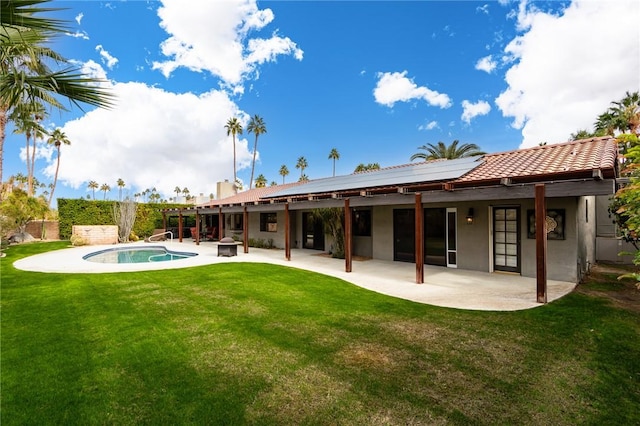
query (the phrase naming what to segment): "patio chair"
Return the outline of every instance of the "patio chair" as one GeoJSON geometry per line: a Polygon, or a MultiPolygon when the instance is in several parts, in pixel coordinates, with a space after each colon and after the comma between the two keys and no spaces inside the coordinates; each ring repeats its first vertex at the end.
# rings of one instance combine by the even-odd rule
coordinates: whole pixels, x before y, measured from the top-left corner
{"type": "Polygon", "coordinates": [[[217,227],[207,227],[206,233],[205,235],[207,240],[214,240],[217,236],[217,227]]]}
{"type": "Polygon", "coordinates": [[[197,228],[195,227],[190,227],[191,237],[195,240],[197,236],[197,228]]]}

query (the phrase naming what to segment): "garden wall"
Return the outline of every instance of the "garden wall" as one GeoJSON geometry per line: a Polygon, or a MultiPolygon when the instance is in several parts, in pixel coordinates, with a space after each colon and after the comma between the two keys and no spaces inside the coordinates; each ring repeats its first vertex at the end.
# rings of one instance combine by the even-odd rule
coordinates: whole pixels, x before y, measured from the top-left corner
{"type": "Polygon", "coordinates": [[[84,243],[84,244],[89,245],[118,244],[118,226],[114,225],[74,225],[72,228],[72,237],[80,237],[84,243]]]}
{"type": "MultiPolygon", "coordinates": [[[[59,221],[44,221],[44,227],[45,231],[44,240],[59,240],[59,221]]],[[[42,231],[43,221],[39,220],[27,223],[25,231],[36,239],[42,238],[42,231]]]]}

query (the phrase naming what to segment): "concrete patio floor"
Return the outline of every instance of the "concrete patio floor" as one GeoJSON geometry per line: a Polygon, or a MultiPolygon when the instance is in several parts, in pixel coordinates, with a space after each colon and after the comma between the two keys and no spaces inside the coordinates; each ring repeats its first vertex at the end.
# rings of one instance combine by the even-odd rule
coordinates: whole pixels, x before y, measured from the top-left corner
{"type": "MultiPolygon", "coordinates": [[[[351,273],[345,272],[345,261],[331,258],[315,250],[292,249],[290,262],[285,259],[284,250],[249,248],[249,253],[244,253],[242,246],[238,246],[238,255],[230,257],[217,257],[217,242],[201,242],[198,246],[189,238],[182,241],[148,243],[140,242],[125,245],[131,247],[156,245],[165,246],[168,250],[195,252],[199,256],[168,262],[121,264],[111,264],[90,262],[81,258],[86,254],[123,245],[72,247],[29,257],[15,262],[14,267],[28,271],[70,273],[102,273],[170,269],[233,262],[261,262],[308,270],[336,277],[363,288],[383,294],[430,305],[471,310],[500,311],[512,311],[544,306],[536,302],[536,280],[517,275],[463,270],[425,265],[425,283],[415,284],[416,264],[410,263],[375,260],[353,260],[351,273]]],[[[574,283],[549,280],[547,286],[547,300],[551,302],[571,292],[575,287],[574,283]]]]}

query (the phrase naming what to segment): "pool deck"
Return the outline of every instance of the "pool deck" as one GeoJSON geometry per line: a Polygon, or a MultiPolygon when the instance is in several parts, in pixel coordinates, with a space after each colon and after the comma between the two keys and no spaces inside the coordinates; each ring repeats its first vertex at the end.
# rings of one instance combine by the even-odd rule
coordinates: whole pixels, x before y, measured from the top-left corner
{"type": "MultiPolygon", "coordinates": [[[[268,263],[308,270],[336,277],[366,289],[391,296],[437,306],[473,310],[498,311],[512,311],[544,306],[536,302],[536,279],[517,275],[463,270],[425,265],[424,284],[415,284],[416,269],[413,263],[372,260],[353,260],[351,273],[345,272],[345,261],[331,258],[315,250],[292,249],[290,262],[285,259],[284,250],[250,248],[248,253],[244,253],[242,246],[238,246],[238,256],[218,257],[217,242],[202,242],[198,245],[188,239],[181,242],[141,242],[122,245],[72,247],[29,257],[14,262],[15,268],[26,271],[63,273],[107,273],[161,270],[238,262],[268,263]],[[110,248],[146,246],[163,246],[172,251],[198,253],[198,256],[173,261],[129,264],[111,264],[90,262],[82,258],[87,254],[110,248]]],[[[547,286],[547,300],[551,302],[571,292],[575,287],[575,283],[549,280],[547,286]]]]}

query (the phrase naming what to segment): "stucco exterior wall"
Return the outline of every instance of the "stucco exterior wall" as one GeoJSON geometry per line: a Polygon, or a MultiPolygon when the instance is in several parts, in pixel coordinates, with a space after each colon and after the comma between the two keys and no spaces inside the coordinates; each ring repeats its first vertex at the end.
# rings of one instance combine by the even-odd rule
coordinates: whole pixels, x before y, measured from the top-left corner
{"type": "Polygon", "coordinates": [[[591,267],[595,262],[596,230],[596,202],[595,197],[586,197],[580,197],[577,201],[577,213],[576,217],[577,221],[578,239],[578,253],[577,264],[578,282],[589,272],[591,267]]]}
{"type": "Polygon", "coordinates": [[[262,213],[258,212],[251,212],[248,214],[249,224],[249,237],[255,240],[261,239],[266,242],[269,240],[273,240],[274,247],[279,248],[284,248],[285,228],[285,216],[284,211],[275,212],[277,215],[276,232],[266,231],[260,231],[260,217],[262,213]]]}

